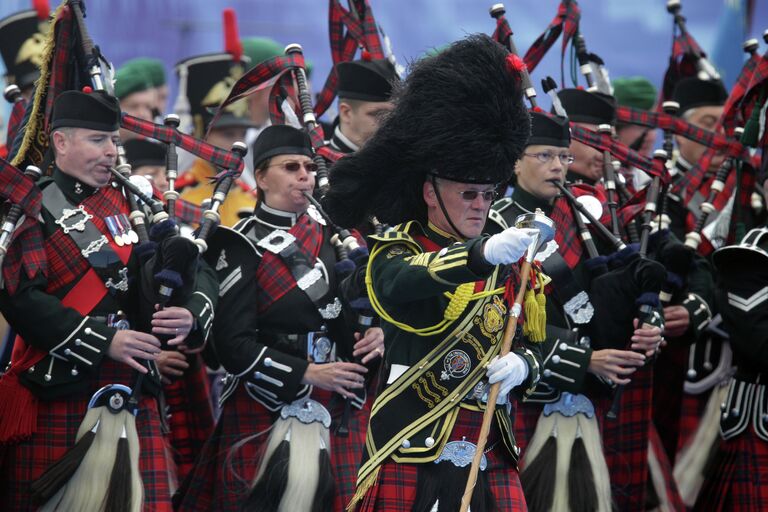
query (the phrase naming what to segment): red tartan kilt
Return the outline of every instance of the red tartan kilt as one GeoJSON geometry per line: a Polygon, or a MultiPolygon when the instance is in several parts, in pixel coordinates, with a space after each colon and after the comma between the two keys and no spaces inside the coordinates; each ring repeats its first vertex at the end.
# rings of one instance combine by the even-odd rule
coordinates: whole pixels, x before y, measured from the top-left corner
{"type": "Polygon", "coordinates": [[[166,403],[169,413],[169,418],[168,422],[170,430],[169,439],[178,476],[179,481],[183,480],[191,469],[203,446],[212,433],[215,425],[210,398],[210,389],[206,369],[199,355],[194,355],[195,361],[190,361],[191,366],[184,376],[164,388],[166,403]]]}
{"type": "MultiPolygon", "coordinates": [[[[412,509],[416,495],[418,483],[418,464],[397,463],[389,459],[380,468],[377,482],[370,488],[356,508],[356,512],[406,512],[412,509]]],[[[499,512],[528,511],[517,472],[506,454],[502,453],[504,447],[497,443],[495,448],[486,454],[488,461],[487,473],[491,490],[495,497],[499,512]]],[[[464,437],[474,442],[478,439],[482,420],[482,413],[465,409],[461,409],[448,441],[460,440],[464,437]]],[[[488,441],[489,445],[498,440],[498,428],[494,424],[488,441]]]]}
{"type": "MultiPolygon", "coordinates": [[[[247,394],[242,384],[224,404],[215,431],[203,448],[201,454],[180,490],[177,503],[179,511],[239,511],[241,502],[247,496],[259,465],[261,454],[269,435],[274,415],[247,394]],[[239,445],[244,439],[257,434],[262,434],[245,444],[239,445]]],[[[331,462],[335,473],[337,489],[335,508],[341,511],[353,493],[357,470],[361,459],[365,433],[370,407],[353,414],[349,423],[350,437],[340,438],[331,433],[331,462]]],[[[328,407],[331,393],[315,390],[311,396],[328,407]]],[[[343,408],[342,403],[329,409],[334,419],[341,415],[343,408]]]]}
{"type": "Polygon", "coordinates": [[[533,437],[537,424],[543,408],[542,404],[536,403],[523,403],[521,402],[516,404],[517,409],[514,415],[514,432],[515,440],[523,455],[528,444],[533,437]]]}
{"type": "MultiPolygon", "coordinates": [[[[63,456],[70,447],[74,445],[77,431],[84,417],[92,393],[83,393],[54,401],[39,401],[38,411],[37,430],[30,439],[20,443],[0,447],[0,502],[4,510],[22,511],[32,509],[28,485],[36,479],[53,463],[63,456]]],[[[170,475],[165,438],[161,435],[160,419],[155,399],[144,397],[136,421],[140,444],[140,469],[144,486],[144,511],[162,512],[171,511],[170,475]]],[[[104,360],[102,376],[92,387],[93,391],[109,383],[133,384],[130,379],[114,380],[110,376],[132,373],[112,361],[104,360]]]]}
{"type": "Polygon", "coordinates": [[[705,512],[715,511],[720,512],[755,512],[768,510],[768,443],[756,436],[751,422],[749,428],[742,434],[733,439],[721,442],[719,449],[722,457],[706,479],[693,510],[705,512]]]}
{"type": "Polygon", "coordinates": [[[593,400],[600,428],[606,462],[611,476],[611,488],[617,511],[644,511],[648,468],[649,428],[652,416],[652,367],[646,366],[632,375],[632,382],[626,387],[622,397],[618,418],[614,420],[607,419],[606,414],[610,409],[614,396],[593,400]]]}

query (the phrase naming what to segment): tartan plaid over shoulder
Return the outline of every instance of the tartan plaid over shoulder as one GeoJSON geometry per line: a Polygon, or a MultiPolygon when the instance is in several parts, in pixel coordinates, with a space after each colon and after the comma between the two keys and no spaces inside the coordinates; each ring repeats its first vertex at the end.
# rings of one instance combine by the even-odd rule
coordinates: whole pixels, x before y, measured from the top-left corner
{"type": "MultiPolygon", "coordinates": [[[[258,299],[257,304],[258,312],[261,314],[298,284],[288,267],[278,255],[271,252],[265,251],[257,271],[256,280],[258,284],[258,299]]],[[[315,261],[319,254],[323,240],[323,226],[316,222],[308,215],[304,214],[298,219],[296,223],[288,232],[296,238],[295,243],[299,250],[305,254],[310,261],[315,261]]]]}

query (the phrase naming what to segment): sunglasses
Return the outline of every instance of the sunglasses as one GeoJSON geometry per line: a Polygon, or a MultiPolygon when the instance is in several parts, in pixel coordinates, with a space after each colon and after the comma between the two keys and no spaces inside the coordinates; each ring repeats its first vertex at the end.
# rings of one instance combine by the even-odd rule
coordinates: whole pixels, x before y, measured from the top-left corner
{"type": "Polygon", "coordinates": [[[318,165],[313,162],[303,162],[289,161],[278,164],[271,165],[268,167],[281,167],[285,170],[289,172],[297,172],[303,166],[306,172],[312,174],[316,173],[318,169],[318,165]]]}
{"type": "Polygon", "coordinates": [[[493,201],[497,196],[497,191],[492,189],[490,190],[481,191],[475,190],[466,190],[457,192],[465,202],[472,202],[480,195],[484,201],[489,202],[493,201]]]}

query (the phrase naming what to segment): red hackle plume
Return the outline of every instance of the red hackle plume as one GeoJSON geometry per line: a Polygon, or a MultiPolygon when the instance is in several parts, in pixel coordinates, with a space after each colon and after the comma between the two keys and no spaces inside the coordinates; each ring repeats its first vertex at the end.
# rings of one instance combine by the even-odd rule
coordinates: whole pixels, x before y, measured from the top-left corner
{"type": "Polygon", "coordinates": [[[49,0],[33,0],[33,9],[37,12],[37,16],[38,20],[43,21],[48,19],[50,13],[49,0]]]}
{"type": "Polygon", "coordinates": [[[223,11],[224,37],[225,51],[230,54],[231,54],[234,60],[239,62],[242,58],[243,50],[242,44],[239,37],[236,14],[233,8],[225,8],[223,11]]]}
{"type": "Polygon", "coordinates": [[[515,73],[522,73],[526,68],[525,63],[518,55],[510,53],[506,58],[507,67],[511,71],[515,73]]]}
{"type": "Polygon", "coordinates": [[[372,60],[372,56],[370,52],[364,48],[361,51],[361,59],[364,61],[369,62],[372,60]]]}
{"type": "Polygon", "coordinates": [[[90,86],[86,86],[82,87],[82,92],[88,94],[92,93],[93,91],[92,87],[90,86]]]}

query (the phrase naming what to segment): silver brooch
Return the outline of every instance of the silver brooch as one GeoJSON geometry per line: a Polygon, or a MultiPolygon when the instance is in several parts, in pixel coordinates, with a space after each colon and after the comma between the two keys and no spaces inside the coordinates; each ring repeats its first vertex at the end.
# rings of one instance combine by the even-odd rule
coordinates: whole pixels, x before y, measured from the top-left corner
{"type": "Polygon", "coordinates": [[[287,419],[292,417],[298,419],[301,423],[310,424],[317,422],[321,423],[328,429],[331,423],[331,416],[328,410],[320,403],[314,400],[305,398],[293,402],[281,408],[280,415],[282,419],[287,419]]]}
{"type": "Polygon", "coordinates": [[[342,306],[340,300],[336,296],[333,301],[324,307],[322,308],[317,308],[322,318],[326,320],[333,319],[337,318],[341,312],[342,306]]]}
{"type": "Polygon", "coordinates": [[[594,314],[594,309],[586,292],[581,291],[564,304],[564,310],[573,321],[578,324],[586,324],[591,320],[594,314]]]}
{"type": "Polygon", "coordinates": [[[82,232],[85,230],[86,223],[94,217],[91,214],[87,213],[82,205],[81,205],[73,209],[64,209],[60,218],[54,222],[61,227],[65,234],[68,234],[70,231],[75,230],[82,232]],[[68,225],[65,221],[77,216],[82,216],[82,218],[68,225]]]}
{"type": "Polygon", "coordinates": [[[286,231],[278,229],[268,235],[257,242],[257,246],[261,247],[270,252],[277,254],[289,246],[296,240],[295,237],[286,231]]]}
{"type": "Polygon", "coordinates": [[[544,406],[543,413],[546,417],[555,412],[559,413],[567,417],[572,417],[580,413],[585,415],[589,418],[594,417],[595,413],[594,406],[590,400],[585,396],[580,394],[575,395],[567,392],[563,392],[559,400],[553,403],[549,403],[544,406]]]}
{"type": "MultiPolygon", "coordinates": [[[[477,449],[477,445],[464,440],[459,441],[453,441],[446,444],[438,458],[433,462],[437,463],[445,461],[449,462],[458,467],[465,467],[471,464],[477,449]]],[[[480,470],[483,471],[487,468],[487,457],[483,453],[480,464],[480,470]]]]}

